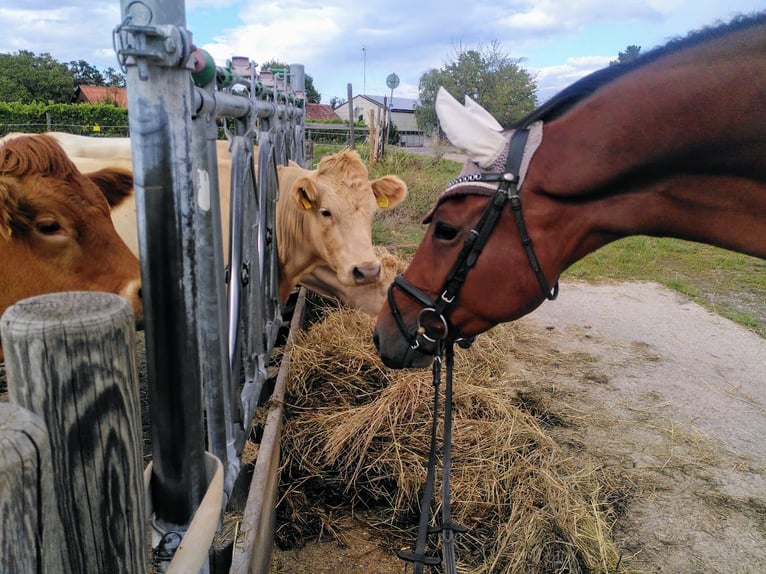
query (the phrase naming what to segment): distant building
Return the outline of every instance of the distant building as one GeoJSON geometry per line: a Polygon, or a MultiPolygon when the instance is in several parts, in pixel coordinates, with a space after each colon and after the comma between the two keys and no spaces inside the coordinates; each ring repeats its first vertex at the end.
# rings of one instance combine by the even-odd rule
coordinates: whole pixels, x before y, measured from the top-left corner
{"type": "MultiPolygon", "coordinates": [[[[424,136],[417,124],[415,113],[416,99],[395,97],[391,98],[380,96],[356,95],[351,102],[355,122],[360,120],[369,125],[370,110],[374,112],[374,121],[378,123],[383,121],[384,99],[391,112],[391,120],[400,135],[400,146],[422,146],[424,142],[424,136]]],[[[336,114],[343,119],[349,119],[349,103],[347,102],[335,109],[336,114]]]]}
{"type": "Polygon", "coordinates": [[[113,104],[122,108],[127,108],[127,90],[123,87],[79,85],[75,90],[74,94],[71,99],[71,103],[108,104],[113,104]]]}
{"type": "Polygon", "coordinates": [[[306,120],[320,121],[335,120],[342,119],[330,105],[315,103],[308,103],[306,111],[306,120]]]}

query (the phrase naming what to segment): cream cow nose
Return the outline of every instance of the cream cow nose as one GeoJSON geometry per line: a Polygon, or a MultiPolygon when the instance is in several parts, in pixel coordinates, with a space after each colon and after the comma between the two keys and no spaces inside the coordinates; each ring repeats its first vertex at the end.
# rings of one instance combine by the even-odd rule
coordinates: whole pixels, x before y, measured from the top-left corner
{"type": "Polygon", "coordinates": [[[380,262],[374,262],[376,263],[365,264],[354,267],[352,273],[357,284],[364,284],[377,282],[380,278],[381,274],[381,266],[380,262]]]}

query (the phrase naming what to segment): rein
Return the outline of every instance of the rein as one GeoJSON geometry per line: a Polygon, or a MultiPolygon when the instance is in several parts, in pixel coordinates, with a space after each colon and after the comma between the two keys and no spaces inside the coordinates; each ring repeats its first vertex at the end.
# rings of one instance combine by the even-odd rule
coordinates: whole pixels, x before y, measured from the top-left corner
{"type": "Polygon", "coordinates": [[[434,359],[432,367],[434,392],[430,450],[426,476],[421,501],[418,534],[413,552],[397,551],[398,557],[413,563],[413,574],[422,574],[424,565],[435,566],[443,562],[445,574],[456,574],[456,562],[454,544],[456,533],[468,531],[466,527],[452,522],[450,503],[451,436],[452,424],[452,375],[454,360],[454,342],[467,349],[475,338],[459,336],[445,314],[464,283],[468,273],[475,264],[496,225],[505,206],[509,202],[523,247],[546,299],[553,300],[558,296],[558,280],[551,289],[537,259],[522,214],[518,186],[520,166],[529,130],[516,130],[512,137],[504,174],[492,173],[468,176],[467,181],[499,182],[498,188],[475,227],[471,229],[456,260],[447,276],[440,296],[435,301],[399,274],[388,289],[388,300],[390,309],[400,331],[412,349],[427,353],[420,345],[424,342],[434,347],[434,359]],[[441,378],[442,355],[446,356],[446,372],[444,422],[442,445],[442,508],[440,525],[429,529],[430,503],[433,497],[437,454],[437,438],[439,389],[441,378]],[[418,313],[416,331],[411,333],[405,323],[393,296],[395,287],[424,308],[418,313]],[[442,557],[426,555],[428,533],[442,532],[442,557]],[[449,337],[451,330],[455,336],[449,337]]]}

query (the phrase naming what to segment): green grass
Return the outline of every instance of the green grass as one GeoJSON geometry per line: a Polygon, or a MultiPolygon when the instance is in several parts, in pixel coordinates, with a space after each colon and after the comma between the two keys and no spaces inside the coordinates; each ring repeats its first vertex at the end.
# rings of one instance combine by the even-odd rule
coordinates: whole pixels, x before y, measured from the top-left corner
{"type": "MultiPolygon", "coordinates": [[[[562,277],[593,282],[620,281],[654,281],[679,292],[712,311],[752,330],[766,338],[766,261],[710,246],[673,239],[633,236],[613,243],[584,258],[565,271],[562,277]]],[[[388,247],[405,260],[412,256],[426,229],[419,221],[430,209],[448,182],[459,174],[462,165],[436,156],[423,155],[389,147],[384,159],[373,167],[371,178],[393,173],[408,183],[409,193],[402,205],[378,212],[373,228],[373,242],[388,247]]],[[[366,162],[368,157],[367,149],[363,146],[358,149],[366,162]]],[[[321,156],[315,150],[315,159],[321,156]]]]}
{"type": "Polygon", "coordinates": [[[564,273],[564,277],[596,282],[605,281],[645,280],[660,283],[685,295],[714,312],[730,319],[766,337],[766,261],[706,245],[673,239],[637,236],[626,238],[606,246],[576,263],[564,273]]]}

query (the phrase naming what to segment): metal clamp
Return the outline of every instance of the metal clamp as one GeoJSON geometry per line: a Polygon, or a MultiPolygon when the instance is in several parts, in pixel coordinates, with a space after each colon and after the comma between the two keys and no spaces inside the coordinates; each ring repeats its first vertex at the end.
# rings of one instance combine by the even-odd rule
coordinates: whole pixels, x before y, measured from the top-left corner
{"type": "Polygon", "coordinates": [[[151,17],[147,7],[140,3],[136,3],[131,6],[131,10],[141,10],[141,14],[130,14],[113,30],[113,43],[120,67],[123,73],[127,73],[127,67],[133,65],[138,66],[140,79],[145,82],[149,76],[148,72],[150,63],[156,66],[194,68],[194,63],[190,56],[193,50],[191,33],[186,29],[169,25],[142,25],[135,23],[139,20],[150,21],[151,17]]]}

